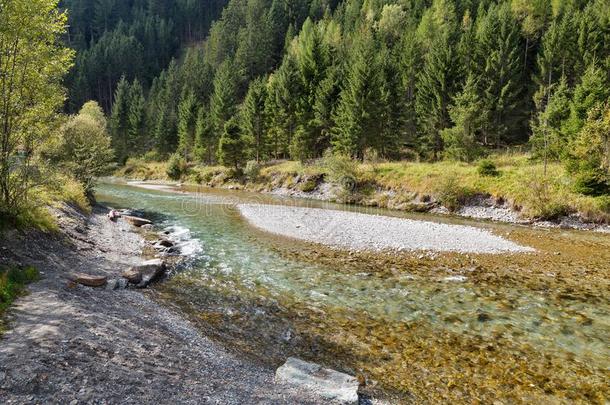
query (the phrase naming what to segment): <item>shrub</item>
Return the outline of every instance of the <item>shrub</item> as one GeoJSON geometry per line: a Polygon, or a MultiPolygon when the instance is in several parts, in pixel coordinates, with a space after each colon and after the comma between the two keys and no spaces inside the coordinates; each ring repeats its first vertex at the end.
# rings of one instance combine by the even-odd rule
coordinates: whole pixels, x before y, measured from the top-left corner
{"type": "Polygon", "coordinates": [[[244,173],[249,180],[254,181],[260,176],[261,169],[261,165],[256,161],[255,160],[251,160],[246,163],[246,165],[244,171],[244,173]]]}
{"type": "Polygon", "coordinates": [[[331,154],[331,152],[327,152],[324,156],[322,163],[328,179],[330,182],[340,184],[345,191],[352,192],[354,191],[358,180],[358,162],[346,155],[331,154]]]}
{"type": "Polygon", "coordinates": [[[497,168],[494,162],[488,159],[484,159],[478,162],[477,171],[480,176],[487,177],[495,177],[500,175],[500,173],[497,168]]]}
{"type": "Polygon", "coordinates": [[[467,189],[461,186],[456,176],[450,176],[443,179],[436,189],[436,195],[439,202],[450,211],[453,212],[458,210],[470,193],[469,193],[467,189]]]}
{"type": "Polygon", "coordinates": [[[318,179],[314,176],[310,177],[308,177],[305,181],[300,184],[299,187],[300,191],[307,193],[312,192],[315,190],[318,185],[318,179]]]}
{"type": "Polygon", "coordinates": [[[170,158],[168,162],[167,170],[166,171],[169,178],[173,180],[180,180],[187,172],[187,164],[184,158],[178,153],[174,153],[170,158]]]}
{"type": "Polygon", "coordinates": [[[0,268],[0,313],[8,307],[14,299],[23,293],[24,287],[27,284],[37,280],[39,277],[38,271],[32,267],[28,267],[24,268],[12,268],[4,269],[0,268]]]}
{"type": "Polygon", "coordinates": [[[610,186],[606,174],[600,170],[592,169],[585,169],[587,170],[580,169],[582,170],[574,175],[574,191],[581,194],[591,196],[601,196],[610,193],[610,186]]]}
{"type": "Polygon", "coordinates": [[[565,215],[569,214],[571,209],[567,203],[568,199],[563,189],[560,184],[553,183],[548,179],[534,175],[526,183],[527,191],[525,199],[525,206],[528,216],[535,218],[546,220],[553,220],[565,215]]]}
{"type": "Polygon", "coordinates": [[[163,160],[162,156],[155,150],[151,150],[151,151],[146,152],[141,158],[143,161],[148,163],[153,162],[159,162],[163,160]]]}

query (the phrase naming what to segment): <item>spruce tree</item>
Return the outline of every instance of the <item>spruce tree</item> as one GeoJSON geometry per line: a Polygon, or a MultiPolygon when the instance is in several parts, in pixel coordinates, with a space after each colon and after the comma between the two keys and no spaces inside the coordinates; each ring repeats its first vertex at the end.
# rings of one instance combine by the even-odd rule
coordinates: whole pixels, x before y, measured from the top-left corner
{"type": "Polygon", "coordinates": [[[198,112],[195,129],[195,158],[200,162],[204,162],[209,165],[214,162],[214,152],[216,149],[217,143],[216,139],[213,135],[212,127],[208,118],[205,107],[201,107],[198,112]]]}
{"type": "Polygon", "coordinates": [[[226,122],[222,136],[220,137],[218,149],[218,158],[221,164],[234,169],[236,173],[240,173],[245,159],[244,150],[245,145],[237,118],[234,117],[226,122]]]}
{"type": "Polygon", "coordinates": [[[112,141],[112,146],[115,151],[115,155],[119,164],[124,164],[130,154],[129,147],[130,143],[129,138],[129,121],[130,105],[129,100],[130,87],[128,82],[123,76],[117,86],[114,97],[114,101],[109,122],[112,141]]]}
{"type": "Polygon", "coordinates": [[[334,152],[355,157],[362,157],[365,149],[371,141],[378,124],[379,86],[380,79],[375,54],[375,43],[369,28],[364,26],[359,33],[348,61],[347,76],[345,84],[341,92],[339,103],[335,115],[335,126],[332,130],[332,143],[334,152]]]}
{"type": "Polygon", "coordinates": [[[441,135],[445,146],[444,155],[451,159],[463,161],[472,161],[479,157],[482,153],[478,138],[480,134],[482,117],[481,118],[482,103],[478,91],[478,86],[473,75],[469,75],[461,92],[454,97],[452,105],[449,108],[449,114],[451,119],[454,124],[453,127],[442,130],[441,135]]]}
{"type": "Polygon", "coordinates": [[[212,126],[213,134],[216,139],[220,138],[224,132],[225,124],[236,114],[237,108],[237,92],[238,82],[236,68],[232,61],[228,60],[220,65],[216,73],[214,81],[214,90],[210,99],[210,121],[212,126]]]}
{"type": "Polygon", "coordinates": [[[266,80],[263,78],[258,78],[251,82],[248,92],[245,98],[240,116],[241,120],[242,133],[251,152],[251,157],[255,159],[257,162],[266,157],[267,142],[266,137],[265,103],[267,96],[266,80]]]}
{"type": "Polygon", "coordinates": [[[532,135],[530,142],[535,157],[547,160],[559,160],[566,154],[566,147],[569,140],[562,127],[563,123],[567,120],[570,114],[570,93],[565,76],[557,83],[545,88],[549,92],[539,101],[543,106],[532,123],[532,135]]]}
{"type": "Polygon", "coordinates": [[[564,124],[562,129],[571,139],[575,138],[583,126],[588,114],[592,109],[596,108],[610,97],[610,90],[606,72],[595,64],[597,63],[592,63],[586,70],[583,75],[580,82],[574,90],[572,99],[570,105],[570,114],[569,118],[564,124]]]}
{"type": "Polygon", "coordinates": [[[130,144],[130,150],[132,154],[143,152],[146,147],[148,146],[143,138],[144,130],[145,109],[146,107],[145,103],[144,91],[139,81],[136,78],[131,85],[129,91],[129,105],[128,128],[128,136],[130,144]]]}
{"type": "Polygon", "coordinates": [[[483,124],[484,144],[492,146],[498,146],[515,141],[524,140],[524,136],[528,132],[523,124],[527,122],[524,109],[524,99],[526,95],[522,74],[521,45],[520,29],[507,2],[499,5],[491,5],[479,25],[477,32],[477,57],[479,61],[477,70],[483,104],[482,114],[487,119],[483,124]]]}
{"type": "Polygon", "coordinates": [[[178,108],[178,136],[179,138],[178,151],[183,157],[185,161],[190,162],[194,157],[195,137],[198,109],[199,111],[194,94],[192,92],[185,89],[183,96],[178,108]]]}

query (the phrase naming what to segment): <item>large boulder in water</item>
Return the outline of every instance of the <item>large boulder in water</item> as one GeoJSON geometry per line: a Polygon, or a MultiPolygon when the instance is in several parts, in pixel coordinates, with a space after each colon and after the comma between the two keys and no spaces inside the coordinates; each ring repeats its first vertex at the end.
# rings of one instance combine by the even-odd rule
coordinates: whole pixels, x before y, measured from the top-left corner
{"type": "Polygon", "coordinates": [[[329,369],[324,368],[318,364],[307,362],[292,357],[287,360],[285,364],[278,368],[275,376],[276,382],[283,383],[311,391],[322,398],[329,403],[342,404],[359,404],[358,392],[359,382],[355,377],[329,369]]]}
{"type": "Polygon", "coordinates": [[[164,261],[160,259],[154,259],[133,267],[123,273],[123,277],[128,280],[131,284],[135,284],[139,288],[145,288],[152,282],[159,278],[165,273],[166,265],[164,261]]]}
{"type": "Polygon", "coordinates": [[[141,227],[147,225],[152,225],[152,221],[143,218],[132,216],[128,216],[124,215],[123,217],[126,221],[132,225],[137,227],[141,227]]]}

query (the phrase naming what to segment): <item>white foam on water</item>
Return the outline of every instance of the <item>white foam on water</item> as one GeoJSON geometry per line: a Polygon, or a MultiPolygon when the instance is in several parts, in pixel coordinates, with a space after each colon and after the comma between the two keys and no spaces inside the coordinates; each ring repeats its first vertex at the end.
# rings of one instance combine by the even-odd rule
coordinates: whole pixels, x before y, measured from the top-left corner
{"type": "Polygon", "coordinates": [[[174,225],[165,228],[164,231],[169,232],[169,235],[166,235],[169,240],[173,242],[180,251],[182,255],[189,257],[195,257],[203,252],[203,247],[202,242],[198,239],[193,237],[189,229],[178,225],[174,225]]]}

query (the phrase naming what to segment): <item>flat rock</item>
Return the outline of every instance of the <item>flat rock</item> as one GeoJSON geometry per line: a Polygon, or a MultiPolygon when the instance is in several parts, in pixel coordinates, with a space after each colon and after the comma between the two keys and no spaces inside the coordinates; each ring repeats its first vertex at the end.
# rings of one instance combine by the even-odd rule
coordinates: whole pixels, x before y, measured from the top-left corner
{"type": "Polygon", "coordinates": [[[132,216],[124,215],[123,217],[126,221],[132,225],[137,227],[141,227],[147,225],[152,225],[152,221],[143,218],[132,216]]]}
{"type": "Polygon", "coordinates": [[[324,368],[317,364],[308,362],[291,357],[289,357],[285,364],[278,368],[275,375],[276,382],[287,384],[311,391],[323,398],[326,401],[339,404],[358,404],[358,392],[359,382],[355,377],[333,370],[324,368]]]}
{"type": "Polygon", "coordinates": [[[91,287],[102,287],[106,285],[107,281],[107,276],[96,276],[80,273],[75,273],[70,275],[70,280],[76,283],[86,286],[91,287]]]}
{"type": "Polygon", "coordinates": [[[154,259],[133,267],[123,273],[123,277],[131,283],[136,285],[139,288],[144,288],[164,274],[166,266],[164,261],[160,259],[154,259]]]}

